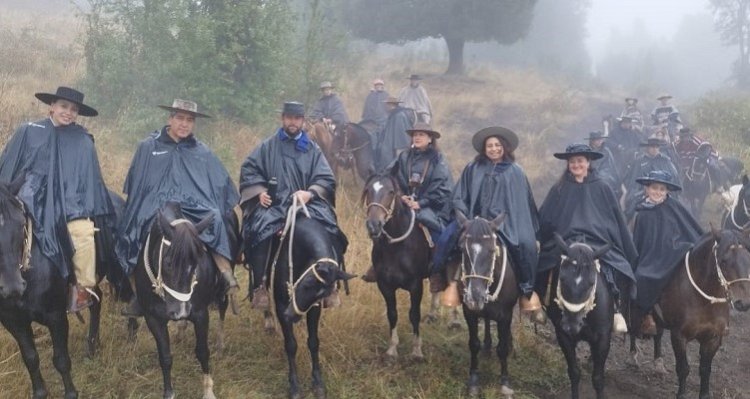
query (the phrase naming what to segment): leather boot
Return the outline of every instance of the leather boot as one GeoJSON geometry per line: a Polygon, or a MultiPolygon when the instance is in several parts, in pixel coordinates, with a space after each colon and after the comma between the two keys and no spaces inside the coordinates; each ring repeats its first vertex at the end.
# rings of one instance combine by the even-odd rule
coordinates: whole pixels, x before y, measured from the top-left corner
{"type": "Polygon", "coordinates": [[[525,294],[520,297],[519,302],[519,306],[521,311],[525,313],[530,313],[540,311],[542,307],[541,302],[536,292],[532,292],[530,298],[525,294]]]}
{"type": "Polygon", "coordinates": [[[657,327],[653,318],[651,314],[647,314],[643,319],[640,327],[640,331],[642,335],[649,336],[655,336],[657,333],[657,327]]]}
{"type": "Polygon", "coordinates": [[[93,304],[93,300],[91,294],[85,288],[78,285],[74,285],[69,289],[70,294],[68,312],[72,313],[76,313],[81,311],[89,307],[93,304]]]}
{"type": "Polygon", "coordinates": [[[445,290],[447,286],[447,283],[442,273],[436,273],[429,276],[429,287],[431,293],[435,293],[440,292],[445,290]]]}
{"type": "Polygon", "coordinates": [[[361,278],[364,281],[369,283],[376,282],[377,278],[374,268],[374,266],[370,266],[370,267],[366,272],[361,278]]]}
{"type": "Polygon", "coordinates": [[[270,301],[269,297],[268,292],[264,285],[261,286],[253,290],[252,303],[252,308],[264,311],[270,310],[270,301]]]}
{"type": "Polygon", "coordinates": [[[221,273],[222,277],[227,284],[226,295],[234,295],[239,290],[239,286],[237,281],[234,275],[232,270],[228,270],[221,273]]]}

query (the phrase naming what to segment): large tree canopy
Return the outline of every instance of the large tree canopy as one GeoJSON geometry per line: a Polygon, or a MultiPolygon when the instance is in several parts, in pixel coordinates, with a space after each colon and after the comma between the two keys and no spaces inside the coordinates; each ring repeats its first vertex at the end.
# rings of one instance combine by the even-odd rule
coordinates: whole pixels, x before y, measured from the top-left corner
{"type": "Polygon", "coordinates": [[[734,73],[738,86],[745,88],[750,87],[750,0],[711,0],[710,2],[714,12],[716,30],[720,33],[722,41],[726,44],[731,45],[737,45],[739,52],[739,56],[734,67],[734,73]]]}
{"type": "Polygon", "coordinates": [[[449,65],[447,73],[461,73],[463,69],[463,49],[465,41],[497,41],[503,44],[510,44],[524,37],[528,31],[533,15],[533,10],[537,0],[352,0],[343,3],[345,18],[354,35],[377,42],[401,43],[428,37],[442,37],[446,42],[449,53],[449,65]]]}

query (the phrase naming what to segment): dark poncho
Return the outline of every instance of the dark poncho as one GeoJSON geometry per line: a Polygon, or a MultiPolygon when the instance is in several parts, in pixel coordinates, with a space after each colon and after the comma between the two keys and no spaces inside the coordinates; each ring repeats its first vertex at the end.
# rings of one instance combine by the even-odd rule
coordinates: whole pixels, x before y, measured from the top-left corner
{"type": "Polygon", "coordinates": [[[418,173],[422,182],[414,193],[420,208],[417,212],[416,220],[435,232],[439,232],[443,229],[448,210],[450,206],[453,183],[450,170],[443,154],[430,147],[422,152],[412,148],[399,154],[391,169],[399,184],[401,191],[408,194],[412,193],[409,184],[410,176],[418,173]]]}
{"type": "Polygon", "coordinates": [[[380,130],[386,123],[388,117],[388,113],[384,102],[389,97],[389,93],[385,91],[377,91],[373,90],[367,95],[364,105],[362,115],[362,121],[369,120],[376,122],[380,130]]]}
{"type": "Polygon", "coordinates": [[[349,122],[348,115],[340,98],[334,94],[321,97],[318,101],[309,115],[310,118],[317,119],[327,118],[333,120],[338,125],[343,125],[349,122]]]}
{"type": "Polygon", "coordinates": [[[317,144],[307,139],[305,132],[296,140],[287,136],[281,128],[276,133],[262,142],[245,160],[241,168],[240,183],[243,204],[248,201],[255,205],[243,223],[243,232],[250,247],[253,247],[283,228],[288,208],[292,205],[292,193],[301,190],[313,190],[319,195],[306,204],[311,217],[321,222],[331,234],[337,234],[338,230],[336,216],[334,212],[335,179],[331,169],[317,144]],[[268,182],[276,177],[277,185],[272,207],[266,208],[257,205],[257,196],[268,189],[268,182]]]}
{"type": "Polygon", "coordinates": [[[556,267],[560,264],[561,252],[555,243],[554,232],[558,233],[567,241],[582,241],[597,249],[609,243],[613,246],[600,259],[602,265],[612,267],[630,280],[634,279],[632,267],[637,258],[637,252],[617,201],[610,187],[592,170],[582,183],[578,183],[570,173],[566,171],[561,181],[552,187],[539,210],[540,223],[539,238],[541,247],[539,263],[539,272],[556,267]]]}
{"type": "Polygon", "coordinates": [[[662,204],[654,205],[644,201],[638,204],[633,233],[633,239],[639,255],[635,271],[637,290],[636,304],[644,310],[650,309],[656,302],[663,289],[676,269],[683,265],[684,256],[704,232],[698,223],[686,209],[674,198],[668,197],[662,204]]]}
{"type": "Polygon", "coordinates": [[[629,165],[623,180],[623,184],[627,191],[625,198],[625,215],[629,221],[634,215],[636,206],[642,199],[644,195],[644,189],[642,185],[636,182],[637,178],[645,176],[649,172],[658,170],[667,172],[671,174],[675,183],[680,186],[678,171],[670,159],[659,152],[656,156],[652,157],[647,154],[643,154],[629,165]]]}
{"type": "Polygon", "coordinates": [[[373,141],[374,157],[374,166],[376,171],[381,171],[389,165],[396,157],[399,152],[409,147],[410,143],[410,139],[406,131],[412,128],[414,122],[409,113],[414,111],[401,107],[397,107],[389,113],[387,121],[384,128],[376,134],[373,141]]]}
{"type": "MultiPolygon", "coordinates": [[[[469,163],[465,168],[454,190],[452,203],[454,210],[460,211],[469,218],[477,216],[490,220],[504,212],[508,215],[498,230],[499,237],[508,248],[513,261],[523,272],[535,270],[537,262],[536,235],[538,228],[537,211],[530,186],[522,168],[518,164],[504,162],[496,165],[483,157],[478,160],[469,163]]],[[[523,279],[531,285],[521,289],[530,289],[533,285],[533,274],[523,279]]]]}
{"type": "Polygon", "coordinates": [[[171,138],[164,127],[139,143],[128,172],[123,191],[127,195],[126,206],[118,230],[122,235],[117,244],[117,254],[126,273],[130,273],[137,262],[140,246],[155,214],[168,201],[179,202],[185,217],[195,223],[213,214],[213,224],[201,232],[199,239],[215,252],[228,259],[233,259],[238,247],[238,238],[228,223],[234,216],[233,209],[239,198],[236,188],[224,166],[208,147],[191,135],[178,143],[171,138]]]}
{"type": "Polygon", "coordinates": [[[619,172],[612,153],[607,145],[602,145],[602,147],[596,150],[604,155],[603,157],[597,160],[591,161],[591,167],[597,171],[599,176],[613,191],[618,199],[621,192],[621,180],[619,172]]]}
{"type": "Polygon", "coordinates": [[[97,226],[103,229],[103,221],[114,218],[114,210],[103,180],[93,138],[82,125],[72,124],[67,126],[55,127],[49,118],[37,122],[20,125],[0,157],[0,180],[9,182],[25,172],[25,182],[18,195],[34,221],[34,245],[39,245],[42,253],[57,265],[62,276],[67,278],[74,250],[66,222],[81,218],[92,218],[97,226]]]}
{"type": "Polygon", "coordinates": [[[643,140],[643,136],[635,129],[624,129],[618,125],[613,128],[607,143],[611,150],[621,176],[629,164],[637,157],[640,152],[640,144],[643,140]]]}

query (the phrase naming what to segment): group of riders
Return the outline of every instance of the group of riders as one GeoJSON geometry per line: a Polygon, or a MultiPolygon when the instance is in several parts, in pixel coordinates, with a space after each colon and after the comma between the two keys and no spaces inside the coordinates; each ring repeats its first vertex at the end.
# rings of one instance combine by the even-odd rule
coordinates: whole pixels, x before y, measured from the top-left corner
{"type": "MultiPolygon", "coordinates": [[[[601,259],[602,271],[619,308],[632,298],[646,316],[670,272],[664,269],[688,251],[703,229],[673,195],[681,189],[679,169],[709,145],[681,124],[677,110],[665,95],[651,116],[654,126],[646,128],[636,100],[629,97],[621,117],[610,131],[589,133],[588,144],[571,144],[553,157],[565,161],[560,178],[538,209],[528,180],[514,154],[521,141],[511,129],[497,126],[480,129],[470,140],[476,155],[454,183],[446,158],[438,145],[441,134],[431,126],[432,106],[418,75],[412,75],[398,97],[389,96],[381,79],[374,80],[362,117],[377,124],[372,140],[375,172],[393,175],[404,195],[397,199],[416,213],[416,221],[429,231],[434,247],[429,280],[434,293],[446,289],[446,265],[455,258],[461,227],[455,220],[455,212],[491,220],[503,213],[508,216],[495,233],[509,255],[519,281],[521,311],[540,315],[549,272],[560,264],[561,254],[553,235],[597,247],[612,245],[601,259]],[[632,234],[626,221],[634,219],[632,234]],[[624,210],[619,204],[624,190],[624,210]]],[[[26,180],[18,194],[33,224],[33,243],[58,266],[59,272],[71,282],[69,311],[77,312],[91,305],[96,281],[96,261],[105,231],[115,238],[117,257],[125,275],[132,275],[157,212],[168,202],[178,202],[186,218],[194,223],[208,218],[212,223],[199,234],[232,295],[239,289],[232,266],[243,258],[252,268],[251,296],[254,308],[266,310],[270,307],[267,289],[270,259],[278,247],[288,208],[294,203],[305,204],[311,217],[323,224],[341,260],[349,244],[335,217],[336,180],[324,155],[303,129],[306,116],[340,126],[350,121],[330,82],[323,82],[321,99],[308,114],[300,102],[286,102],[281,112],[281,127],[255,148],[241,165],[239,190],[218,157],[194,135],[196,118],[208,118],[193,101],[175,99],[171,105],[159,105],[168,112],[166,124],[139,142],[124,184],[125,205],[119,217],[104,183],[92,135],[76,121],[78,116],[96,117],[97,111],[84,103],[84,94],[74,89],[60,86],[55,93],[37,93],[36,98],[50,106],[47,118],[19,126],[0,156],[0,181],[26,180]]],[[[123,312],[129,316],[140,315],[138,300],[133,300],[123,312]]],[[[613,324],[616,331],[625,331],[627,325],[618,311],[613,324]]],[[[644,333],[654,332],[653,320],[648,315],[641,326],[644,333]]],[[[324,302],[338,303],[335,290],[324,302]]],[[[362,278],[374,282],[374,269],[362,278]]]]}

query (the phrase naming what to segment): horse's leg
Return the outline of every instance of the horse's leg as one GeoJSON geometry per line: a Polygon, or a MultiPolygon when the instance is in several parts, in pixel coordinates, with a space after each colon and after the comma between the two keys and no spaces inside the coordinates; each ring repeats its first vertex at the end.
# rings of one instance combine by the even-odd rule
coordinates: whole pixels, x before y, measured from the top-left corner
{"type": "Polygon", "coordinates": [[[478,369],[478,354],[480,350],[480,342],[478,336],[478,326],[479,318],[477,313],[470,311],[464,311],[464,317],[467,325],[469,336],[469,340],[468,344],[471,358],[470,363],[469,379],[467,383],[469,396],[472,397],[478,397],[480,393],[480,387],[478,369]]]}
{"type": "Polygon", "coordinates": [[[167,320],[159,319],[151,315],[144,315],[146,323],[156,342],[160,365],[163,376],[163,399],[174,399],[174,394],[171,379],[172,355],[171,355],[169,334],[167,326],[167,320]]]}
{"type": "Polygon", "coordinates": [[[137,332],[139,327],[139,324],[136,318],[132,317],[128,317],[127,324],[127,342],[132,343],[134,343],[137,336],[137,332]]]}
{"type": "Polygon", "coordinates": [[[631,323],[631,331],[629,331],[630,349],[630,357],[628,363],[637,368],[641,367],[640,366],[639,357],[639,349],[637,345],[637,337],[632,329],[637,327],[632,327],[631,323]]]}
{"type": "Polygon", "coordinates": [[[576,352],[576,348],[577,342],[570,336],[562,332],[562,328],[556,326],[556,332],[557,340],[565,358],[567,365],[567,370],[571,386],[571,399],[578,399],[579,395],[580,369],[577,361],[576,352]]]}
{"type": "MultiPolygon", "coordinates": [[[[488,355],[491,353],[492,345],[491,324],[491,320],[487,318],[484,318],[484,337],[482,349],[483,353],[488,355]]],[[[500,334],[500,326],[498,323],[498,334],[500,334]]]]}
{"type": "Polygon", "coordinates": [[[24,362],[30,377],[32,384],[32,399],[42,399],[47,398],[48,392],[41,374],[39,356],[34,343],[33,332],[31,328],[31,321],[24,317],[15,314],[13,315],[4,315],[0,320],[5,328],[8,330],[17,342],[24,362]]]}
{"type": "Polygon", "coordinates": [[[676,371],[678,378],[678,386],[677,399],[683,399],[686,395],[686,382],[689,372],[689,367],[686,350],[686,339],[676,330],[672,330],[670,335],[676,364],[676,371]]]}
{"type": "Polygon", "coordinates": [[[451,320],[448,325],[449,330],[459,330],[463,327],[459,319],[459,306],[457,306],[452,308],[450,312],[450,316],[451,320]]]}
{"type": "MultiPolygon", "coordinates": [[[[610,348],[611,338],[611,331],[608,325],[605,331],[595,333],[596,336],[591,346],[592,350],[593,367],[592,376],[592,384],[596,392],[597,399],[601,399],[605,397],[604,393],[605,381],[605,366],[610,348]]],[[[611,321],[611,317],[607,319],[611,321]]]]}
{"type": "Polygon", "coordinates": [[[422,351],[422,342],[419,329],[419,325],[421,318],[421,304],[423,293],[423,286],[422,281],[420,278],[414,285],[410,291],[410,300],[411,304],[409,314],[409,318],[412,326],[413,336],[413,348],[411,356],[414,360],[421,361],[425,360],[422,351]]]}
{"type": "MultiPolygon", "coordinates": [[[[511,327],[512,319],[512,307],[501,319],[497,321],[498,343],[496,350],[496,352],[501,364],[501,373],[500,377],[501,393],[505,396],[512,396],[514,393],[510,385],[510,378],[508,368],[508,356],[510,355],[513,345],[513,340],[511,327]]],[[[490,319],[485,318],[486,328],[484,333],[489,334],[490,319]]],[[[487,337],[485,335],[485,347],[487,337]]],[[[490,348],[491,346],[491,335],[490,337],[490,348]]]]}
{"type": "Polygon", "coordinates": [[[229,301],[227,297],[223,302],[219,304],[219,323],[218,334],[216,343],[217,349],[216,348],[217,355],[221,356],[225,347],[225,332],[224,325],[226,313],[229,305],[229,301]]]}
{"type": "Polygon", "coordinates": [[[700,388],[699,399],[708,399],[711,397],[710,392],[710,380],[712,361],[721,344],[722,340],[721,336],[713,336],[708,339],[700,343],[700,361],[699,365],[700,381],[700,388]]]}
{"type": "Polygon", "coordinates": [[[195,355],[200,364],[203,375],[203,399],[216,399],[213,390],[213,382],[210,371],[210,350],[208,346],[209,314],[207,309],[197,312],[193,311],[191,319],[194,325],[195,337],[195,355]]]}
{"type": "Polygon", "coordinates": [[[86,358],[93,358],[95,355],[100,342],[99,337],[99,332],[101,317],[101,310],[102,306],[101,302],[101,298],[103,298],[102,292],[98,285],[93,288],[100,299],[99,301],[95,300],[89,310],[89,314],[90,318],[89,323],[89,329],[86,341],[86,358]]]}
{"type": "Polygon", "coordinates": [[[396,305],[396,301],[395,288],[387,287],[383,284],[378,283],[382,295],[386,303],[387,312],[387,316],[389,324],[390,338],[390,342],[386,354],[389,358],[394,359],[398,358],[398,351],[397,347],[399,343],[399,339],[397,329],[397,325],[398,315],[396,305]]]}
{"type": "Polygon", "coordinates": [[[175,343],[178,344],[184,341],[186,334],[186,330],[188,326],[188,321],[186,320],[179,320],[176,322],[177,326],[177,331],[174,338],[175,343]]]}
{"type": "Polygon", "coordinates": [[[294,333],[293,324],[284,318],[284,308],[277,298],[276,312],[278,321],[279,321],[284,339],[284,345],[288,363],[288,367],[289,397],[292,399],[300,399],[302,396],[300,392],[299,384],[296,365],[297,342],[294,333]]]}
{"type": "Polygon", "coordinates": [[[431,303],[429,312],[426,316],[424,321],[429,324],[434,322],[438,320],[439,316],[440,302],[440,293],[439,292],[435,293],[431,293],[431,303]]]}
{"type": "Polygon", "coordinates": [[[322,376],[319,357],[319,345],[320,343],[318,334],[319,330],[319,322],[321,314],[321,310],[319,306],[316,306],[308,312],[307,317],[308,342],[308,347],[311,356],[312,376],[312,385],[314,394],[317,399],[324,399],[326,395],[325,385],[322,376]]]}
{"type": "Polygon", "coordinates": [[[662,354],[662,347],[661,342],[664,332],[664,328],[660,326],[657,326],[657,333],[654,337],[654,368],[656,372],[663,375],[667,374],[667,372],[662,354]]]}
{"type": "Polygon", "coordinates": [[[74,385],[71,374],[71,361],[68,348],[68,341],[69,327],[67,315],[64,311],[60,311],[47,314],[45,318],[45,323],[49,329],[53,347],[53,364],[62,377],[65,390],[65,399],[74,399],[79,396],[74,385]]]}
{"type": "Polygon", "coordinates": [[[273,314],[270,310],[266,310],[263,312],[264,324],[264,330],[267,334],[272,335],[276,333],[276,328],[275,323],[273,318],[273,314]]]}

